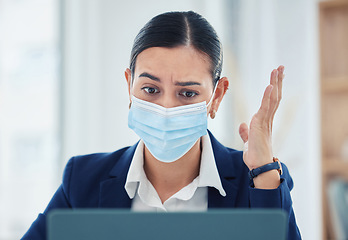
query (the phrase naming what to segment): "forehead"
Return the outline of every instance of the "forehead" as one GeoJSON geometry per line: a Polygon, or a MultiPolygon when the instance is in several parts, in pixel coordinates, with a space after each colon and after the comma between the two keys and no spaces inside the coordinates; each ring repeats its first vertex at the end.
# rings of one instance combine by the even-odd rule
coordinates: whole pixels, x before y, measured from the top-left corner
{"type": "Polygon", "coordinates": [[[138,55],[135,66],[135,78],[144,72],[147,72],[155,75],[162,79],[162,78],[177,81],[193,80],[208,81],[212,82],[211,66],[209,57],[190,46],[181,46],[173,48],[157,47],[149,48],[143,51],[138,55]]]}

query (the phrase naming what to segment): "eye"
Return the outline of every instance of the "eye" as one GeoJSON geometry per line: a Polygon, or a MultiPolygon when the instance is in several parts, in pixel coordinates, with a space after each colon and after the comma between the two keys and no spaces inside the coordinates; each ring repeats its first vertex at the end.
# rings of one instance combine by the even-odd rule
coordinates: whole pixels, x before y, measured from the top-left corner
{"type": "Polygon", "coordinates": [[[144,87],[141,89],[145,91],[149,94],[154,94],[159,92],[159,90],[155,88],[151,87],[144,87]]]}
{"type": "Polygon", "coordinates": [[[198,96],[198,93],[191,91],[184,91],[179,94],[187,98],[192,98],[196,96],[197,94],[198,96]]]}

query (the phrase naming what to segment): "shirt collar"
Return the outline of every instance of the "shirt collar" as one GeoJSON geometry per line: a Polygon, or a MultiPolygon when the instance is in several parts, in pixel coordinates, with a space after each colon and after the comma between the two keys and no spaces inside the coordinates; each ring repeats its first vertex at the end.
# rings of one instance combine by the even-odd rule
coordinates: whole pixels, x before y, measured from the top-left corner
{"type": "MultiPolygon", "coordinates": [[[[217,189],[222,196],[227,196],[222,186],[219,174],[217,168],[212,147],[209,135],[204,135],[202,138],[202,146],[201,163],[199,176],[193,181],[197,181],[197,187],[213,187],[217,189]]],[[[143,168],[144,162],[143,157],[144,143],[141,139],[136,149],[128,172],[126,181],[125,188],[129,197],[133,199],[138,189],[139,183],[144,183],[148,181],[145,173],[143,168]]]]}
{"type": "Polygon", "coordinates": [[[222,186],[219,173],[216,164],[212,146],[211,141],[209,135],[204,135],[202,138],[202,147],[201,162],[198,187],[202,187],[207,186],[216,188],[220,193],[223,197],[227,196],[222,186]]]}

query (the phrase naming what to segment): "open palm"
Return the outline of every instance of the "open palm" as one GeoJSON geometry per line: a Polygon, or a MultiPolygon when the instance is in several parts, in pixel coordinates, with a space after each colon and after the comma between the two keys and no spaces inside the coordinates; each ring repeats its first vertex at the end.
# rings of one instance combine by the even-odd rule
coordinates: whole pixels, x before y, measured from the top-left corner
{"type": "Polygon", "coordinates": [[[246,123],[242,123],[239,128],[239,132],[242,139],[245,144],[245,149],[243,155],[243,160],[250,170],[272,162],[273,157],[272,146],[272,129],[274,116],[278,108],[282,95],[282,83],[284,76],[284,66],[280,66],[272,71],[270,79],[270,85],[268,85],[264,93],[261,105],[257,113],[253,116],[249,128],[246,123]]]}

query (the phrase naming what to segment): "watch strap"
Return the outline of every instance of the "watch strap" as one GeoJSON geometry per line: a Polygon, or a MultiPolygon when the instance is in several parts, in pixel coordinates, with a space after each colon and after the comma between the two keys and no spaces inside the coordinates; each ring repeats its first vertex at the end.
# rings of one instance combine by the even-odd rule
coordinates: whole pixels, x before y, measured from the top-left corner
{"type": "Polygon", "coordinates": [[[255,169],[250,170],[249,173],[249,177],[251,180],[262,173],[272,170],[278,170],[278,171],[281,176],[282,172],[281,164],[280,162],[277,158],[273,158],[273,160],[274,162],[264,165],[255,169]]]}

